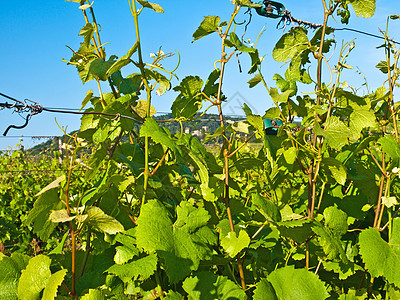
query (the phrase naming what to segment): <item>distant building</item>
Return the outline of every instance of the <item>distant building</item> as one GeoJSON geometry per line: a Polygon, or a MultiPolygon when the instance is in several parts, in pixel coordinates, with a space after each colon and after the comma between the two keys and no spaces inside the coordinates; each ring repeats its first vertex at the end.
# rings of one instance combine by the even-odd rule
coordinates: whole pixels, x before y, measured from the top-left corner
{"type": "Polygon", "coordinates": [[[192,136],[202,137],[203,135],[203,133],[202,132],[198,130],[194,130],[192,133],[192,136]]]}
{"type": "Polygon", "coordinates": [[[190,132],[190,128],[188,127],[186,127],[184,132],[186,133],[184,134],[189,134],[190,132]]]}
{"type": "Polygon", "coordinates": [[[209,128],[208,126],[202,126],[202,128],[204,132],[208,132],[209,128]]]}

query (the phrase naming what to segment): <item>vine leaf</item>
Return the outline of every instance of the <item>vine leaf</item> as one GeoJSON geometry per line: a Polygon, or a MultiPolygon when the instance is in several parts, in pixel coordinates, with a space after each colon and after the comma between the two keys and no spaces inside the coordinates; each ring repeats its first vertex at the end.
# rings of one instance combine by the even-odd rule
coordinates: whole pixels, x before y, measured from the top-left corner
{"type": "Polygon", "coordinates": [[[161,203],[155,200],[152,200],[144,204],[137,222],[138,223],[136,235],[138,247],[150,252],[155,251],[164,260],[166,267],[166,271],[171,283],[175,283],[187,276],[191,271],[197,269],[201,260],[208,259],[211,255],[211,250],[209,246],[216,244],[216,237],[210,228],[206,226],[210,217],[204,208],[197,208],[187,201],[182,201],[176,210],[177,218],[175,224],[171,219],[169,212],[161,203]],[[156,220],[153,216],[157,216],[156,220]]]}
{"type": "Polygon", "coordinates": [[[314,300],[325,300],[329,295],[323,282],[315,274],[304,269],[295,269],[294,266],[286,266],[278,269],[269,274],[267,279],[272,284],[278,299],[291,299],[314,300]]]}
{"type": "Polygon", "coordinates": [[[388,282],[400,287],[400,274],[398,271],[400,267],[400,218],[395,218],[393,222],[393,229],[391,238],[389,239],[389,243],[382,239],[379,232],[376,228],[370,228],[363,231],[359,237],[360,253],[364,262],[372,277],[384,276],[388,281],[388,282]]]}
{"type": "Polygon", "coordinates": [[[105,300],[106,298],[103,290],[93,289],[89,289],[89,292],[80,298],[80,300],[105,300]]]}
{"type": "Polygon", "coordinates": [[[249,246],[250,240],[250,238],[245,230],[240,230],[239,234],[237,237],[235,232],[230,232],[221,240],[221,244],[226,253],[231,257],[235,257],[240,251],[249,246]]]}
{"type": "Polygon", "coordinates": [[[57,292],[58,288],[62,283],[66,275],[68,270],[67,269],[63,269],[51,275],[51,277],[49,278],[45,288],[43,292],[43,295],[42,300],[53,300],[57,296],[57,292]]]}
{"type": "Polygon", "coordinates": [[[62,175],[49,184],[38,193],[35,195],[36,197],[41,195],[47,191],[48,191],[55,188],[59,187],[60,183],[64,181],[65,181],[66,178],[65,175],[62,175]]]}
{"type": "Polygon", "coordinates": [[[115,264],[105,271],[112,274],[117,276],[124,282],[128,282],[133,279],[136,280],[140,275],[140,279],[144,280],[149,278],[152,274],[153,275],[157,268],[157,261],[158,263],[157,255],[153,253],[147,256],[122,265],[115,264]]]}
{"type": "Polygon", "coordinates": [[[100,80],[105,81],[108,79],[109,75],[107,75],[107,72],[111,66],[115,63],[115,60],[116,56],[112,55],[107,62],[100,58],[97,58],[90,62],[88,67],[89,72],[96,78],[100,80]]]}
{"type": "MultiPolygon", "coordinates": [[[[202,98],[203,98],[200,94],[203,85],[203,81],[200,77],[196,76],[186,76],[181,82],[178,86],[174,87],[174,91],[181,92],[178,96],[174,101],[171,108],[172,113],[175,118],[179,118],[182,117],[187,119],[195,115],[202,107],[202,98]]],[[[213,73],[209,76],[213,77],[213,73]]]]}
{"type": "Polygon", "coordinates": [[[262,76],[259,74],[256,75],[247,82],[249,84],[249,88],[252,88],[259,84],[261,81],[262,83],[262,76]]]}
{"type": "Polygon", "coordinates": [[[127,65],[131,62],[131,56],[137,51],[139,43],[137,41],[132,47],[127,53],[127,54],[123,56],[111,65],[111,67],[107,70],[106,75],[107,76],[109,76],[115,72],[119,70],[123,67],[127,65]]]}
{"type": "Polygon", "coordinates": [[[165,129],[161,128],[156,121],[152,118],[146,118],[146,119],[140,130],[140,135],[142,136],[146,136],[150,137],[155,141],[153,142],[159,143],[164,146],[169,148],[175,152],[175,153],[180,155],[181,151],[174,141],[172,140],[165,130],[165,129]]]}
{"type": "Polygon", "coordinates": [[[294,27],[287,33],[283,35],[275,46],[273,50],[273,54],[272,55],[275,60],[279,62],[285,62],[296,57],[302,52],[308,49],[308,43],[309,41],[307,37],[307,32],[305,28],[299,27],[294,27]]]}
{"type": "Polygon", "coordinates": [[[51,275],[50,267],[51,259],[44,255],[38,255],[29,260],[29,262],[25,270],[23,270],[18,284],[18,298],[24,300],[30,300],[39,299],[40,293],[46,286],[49,279],[51,275]]]}
{"type": "Polygon", "coordinates": [[[217,16],[206,16],[197,29],[193,34],[193,38],[194,38],[192,42],[194,42],[194,41],[210,34],[217,31],[219,26],[221,26],[220,22],[221,22],[220,18],[217,16]]]}
{"type": "Polygon", "coordinates": [[[376,0],[350,0],[351,5],[352,5],[355,12],[358,17],[361,16],[365,18],[369,18],[374,15],[376,7],[376,0]]]}
{"type": "Polygon", "coordinates": [[[48,219],[55,223],[64,222],[68,222],[73,220],[77,216],[69,216],[67,211],[66,209],[63,209],[59,210],[53,210],[50,214],[48,219]]]}
{"type": "Polygon", "coordinates": [[[233,2],[241,6],[246,7],[255,8],[262,7],[262,4],[258,3],[254,3],[249,0],[236,0],[233,2]]]}
{"type": "Polygon", "coordinates": [[[143,7],[149,8],[153,10],[158,13],[163,13],[164,11],[163,9],[159,4],[151,3],[147,1],[141,0],[137,0],[139,4],[140,3],[143,7]]]}
{"type": "Polygon", "coordinates": [[[339,151],[344,145],[348,143],[348,139],[352,134],[349,128],[336,116],[330,116],[325,124],[325,128],[321,129],[320,125],[316,121],[314,124],[314,132],[315,134],[323,136],[331,147],[339,151]]]}
{"type": "Polygon", "coordinates": [[[49,221],[49,216],[52,210],[56,210],[61,209],[63,205],[58,196],[58,192],[53,188],[43,193],[39,197],[35,202],[33,208],[29,213],[25,222],[27,224],[33,224],[33,231],[43,240],[47,240],[50,235],[53,231],[57,225],[50,220],[49,221]]]}
{"type": "Polygon", "coordinates": [[[273,287],[272,286],[270,282],[265,279],[262,279],[261,281],[257,283],[257,286],[254,292],[253,300],[262,300],[267,299],[274,300],[278,300],[273,287]]]}
{"type": "Polygon", "coordinates": [[[261,196],[257,194],[253,194],[252,198],[252,202],[253,204],[261,214],[265,217],[267,221],[272,222],[280,222],[281,220],[281,216],[279,208],[275,203],[268,199],[264,198],[261,196]]]}
{"type": "Polygon", "coordinates": [[[400,147],[393,136],[391,135],[384,135],[386,136],[379,138],[378,142],[382,147],[383,152],[384,152],[391,157],[395,166],[399,167],[400,165],[400,147]]]}
{"type": "Polygon", "coordinates": [[[94,229],[99,231],[113,235],[119,232],[123,232],[124,228],[122,224],[114,218],[104,213],[100,208],[93,206],[88,208],[86,214],[87,214],[87,218],[85,218],[85,222],[88,222],[88,225],[94,229]]]}
{"type": "Polygon", "coordinates": [[[8,300],[12,300],[17,299],[18,295],[18,281],[21,275],[21,273],[26,267],[29,261],[29,256],[17,253],[13,253],[11,256],[12,257],[4,256],[0,258],[0,299],[8,300]]]}
{"type": "Polygon", "coordinates": [[[326,176],[328,180],[333,179],[329,181],[331,181],[334,185],[336,182],[343,186],[346,182],[347,177],[347,173],[345,168],[341,162],[334,158],[330,157],[327,157],[322,159],[321,165],[322,173],[326,176]]]}
{"type": "Polygon", "coordinates": [[[245,292],[241,289],[233,282],[224,276],[218,276],[214,274],[210,274],[209,272],[199,272],[193,277],[189,277],[185,279],[182,286],[184,290],[189,294],[188,299],[197,299],[201,300],[212,299],[227,300],[232,299],[243,300],[247,298],[245,292]]]}

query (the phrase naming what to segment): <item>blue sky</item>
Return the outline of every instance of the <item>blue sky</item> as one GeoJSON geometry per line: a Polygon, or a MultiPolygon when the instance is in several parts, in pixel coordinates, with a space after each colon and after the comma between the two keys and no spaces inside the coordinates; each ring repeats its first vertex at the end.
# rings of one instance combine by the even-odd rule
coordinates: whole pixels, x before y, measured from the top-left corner
{"type": "MultiPolygon", "coordinates": [[[[85,23],[77,3],[61,1],[3,1],[0,16],[1,23],[0,30],[1,41],[0,54],[1,67],[0,78],[0,92],[22,100],[27,98],[38,102],[47,107],[80,108],[82,100],[89,89],[98,90],[93,82],[83,85],[74,67],[66,65],[61,59],[70,59],[71,53],[66,45],[77,50],[81,40],[77,33],[85,23]]],[[[198,75],[205,80],[214,67],[214,62],[220,58],[220,40],[216,34],[191,43],[193,33],[206,15],[218,15],[224,20],[228,20],[233,8],[229,0],[209,0],[195,1],[159,0],[158,2],[165,10],[165,14],[158,14],[146,9],[139,17],[144,59],[150,61],[150,52],[156,52],[161,47],[164,52],[180,51],[181,61],[177,74],[180,80],[189,75],[198,75]]],[[[105,46],[107,55],[123,56],[135,41],[134,25],[127,0],[115,0],[111,1],[97,0],[94,5],[97,20],[101,27],[101,38],[103,43],[110,43],[105,46]]],[[[246,54],[241,54],[240,59],[243,72],[239,74],[237,62],[235,58],[228,64],[223,93],[233,100],[224,108],[228,114],[242,114],[239,108],[241,102],[246,101],[253,108],[255,113],[262,114],[273,104],[262,85],[250,90],[246,82],[253,76],[247,74],[249,59],[246,54]]],[[[374,67],[383,57],[383,51],[375,48],[382,42],[366,36],[340,31],[334,34],[338,43],[332,58],[332,64],[339,52],[342,39],[347,42],[356,37],[356,47],[348,59],[349,64],[360,70],[367,78],[370,88],[377,89],[385,79],[374,67]]],[[[266,30],[258,45],[260,53],[265,56],[263,72],[270,86],[274,84],[272,77],[275,73],[283,73],[285,69],[271,58],[272,49],[282,34],[282,30],[276,29],[277,21],[259,16],[253,10],[253,17],[247,31],[246,38],[254,41],[264,25],[266,30]]],[[[34,116],[27,127],[21,130],[10,130],[9,136],[21,136],[59,135],[62,133],[55,122],[71,131],[79,128],[80,120],[78,116],[44,113],[34,116]]],[[[348,27],[379,34],[378,28],[385,29],[387,15],[400,13],[397,1],[377,0],[376,15],[369,19],[357,18],[354,13],[348,27]]],[[[282,2],[295,18],[317,23],[322,23],[322,1],[299,1],[290,0],[282,2]]],[[[164,96],[154,96],[153,104],[159,112],[168,112],[176,95],[172,90],[164,96]]],[[[21,117],[3,109],[0,113],[0,130],[1,134],[10,124],[22,125],[24,121],[21,117]]],[[[362,76],[351,70],[343,74],[343,79],[348,81],[351,86],[359,87],[363,82],[362,76]]],[[[400,21],[393,21],[390,27],[390,34],[395,40],[400,40],[400,21]]],[[[19,143],[19,138],[0,138],[0,150],[19,143]]],[[[177,61],[176,55],[164,64],[173,69],[177,61]]],[[[249,20],[244,8],[237,18],[238,21],[249,20]]],[[[24,145],[29,147],[38,142],[29,138],[24,138],[24,145]]],[[[340,28],[344,26],[331,19],[330,26],[340,28]]],[[[103,88],[107,92],[107,84],[103,88]]]]}

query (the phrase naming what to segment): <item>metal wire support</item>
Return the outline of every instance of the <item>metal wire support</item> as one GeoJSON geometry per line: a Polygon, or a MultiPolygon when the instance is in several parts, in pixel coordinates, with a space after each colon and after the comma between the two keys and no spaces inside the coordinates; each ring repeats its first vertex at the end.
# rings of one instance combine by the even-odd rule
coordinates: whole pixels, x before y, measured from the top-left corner
{"type": "Polygon", "coordinates": [[[290,24],[295,23],[301,26],[305,26],[303,27],[314,29],[314,30],[319,28],[323,26],[322,24],[311,23],[311,22],[301,20],[293,17],[290,12],[286,9],[282,12],[283,15],[280,20],[278,24],[277,25],[277,29],[283,22],[283,26],[280,28],[285,28],[287,24],[290,24]]]}

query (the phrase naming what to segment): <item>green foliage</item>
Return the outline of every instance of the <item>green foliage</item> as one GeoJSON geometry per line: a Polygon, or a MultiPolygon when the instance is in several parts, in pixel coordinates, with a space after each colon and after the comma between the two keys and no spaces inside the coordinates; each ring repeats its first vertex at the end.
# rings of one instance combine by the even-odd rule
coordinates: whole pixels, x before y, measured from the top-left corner
{"type": "MultiPolygon", "coordinates": [[[[11,181],[6,175],[0,178],[0,299],[10,299],[285,299],[397,299],[400,287],[398,252],[400,225],[398,214],[400,193],[400,148],[398,126],[398,104],[393,101],[394,87],[398,85],[398,59],[400,54],[388,37],[382,46],[390,55],[376,67],[389,77],[378,91],[361,93],[340,78],[343,72],[354,72],[347,61],[354,46],[352,42],[344,43],[337,56],[331,54],[335,40],[331,36],[334,30],[326,23],[313,33],[302,27],[293,27],[278,40],[271,54],[276,61],[287,64],[285,75],[261,74],[263,60],[258,49],[241,36],[246,25],[238,22],[240,6],[253,8],[262,5],[245,0],[232,1],[233,13],[227,23],[216,16],[206,16],[192,36],[194,41],[214,33],[223,40],[218,68],[211,66],[208,78],[188,74],[178,83],[176,73],[165,68],[164,60],[174,55],[160,50],[147,61],[143,55],[142,41],[136,40],[124,56],[106,55],[106,45],[99,40],[100,30],[90,4],[81,4],[89,21],[79,32],[82,42],[67,63],[75,66],[83,83],[94,79],[101,89],[86,92],[81,109],[86,108],[79,131],[65,136],[60,154],[57,146],[43,158],[28,159],[28,153],[18,151],[0,154],[0,172],[18,171],[11,181]],[[248,105],[244,105],[245,120],[224,117],[222,102],[229,99],[224,93],[227,65],[239,51],[250,54],[248,87],[257,87],[261,81],[275,104],[262,116],[254,114],[248,105]],[[213,127],[203,141],[184,132],[184,128],[199,129],[203,119],[211,116],[202,112],[206,104],[218,110],[213,127]],[[172,114],[156,117],[153,96],[169,94],[171,89],[177,93],[171,107],[172,114]],[[57,170],[48,177],[25,172],[35,169],[57,170]],[[325,82],[327,66],[331,62],[332,80],[325,82]],[[217,150],[209,151],[209,143],[214,143],[217,150]],[[266,85],[271,75],[275,86],[266,85]],[[306,94],[301,83],[310,85],[306,94]],[[263,127],[273,127],[273,135],[263,127]]],[[[344,23],[349,21],[351,5],[357,16],[369,17],[375,12],[375,1],[371,0],[328,1],[324,19],[327,23],[336,10],[344,23]]],[[[130,9],[135,21],[148,8],[156,12],[164,12],[160,5],[141,0],[132,1],[130,9]]]]}

